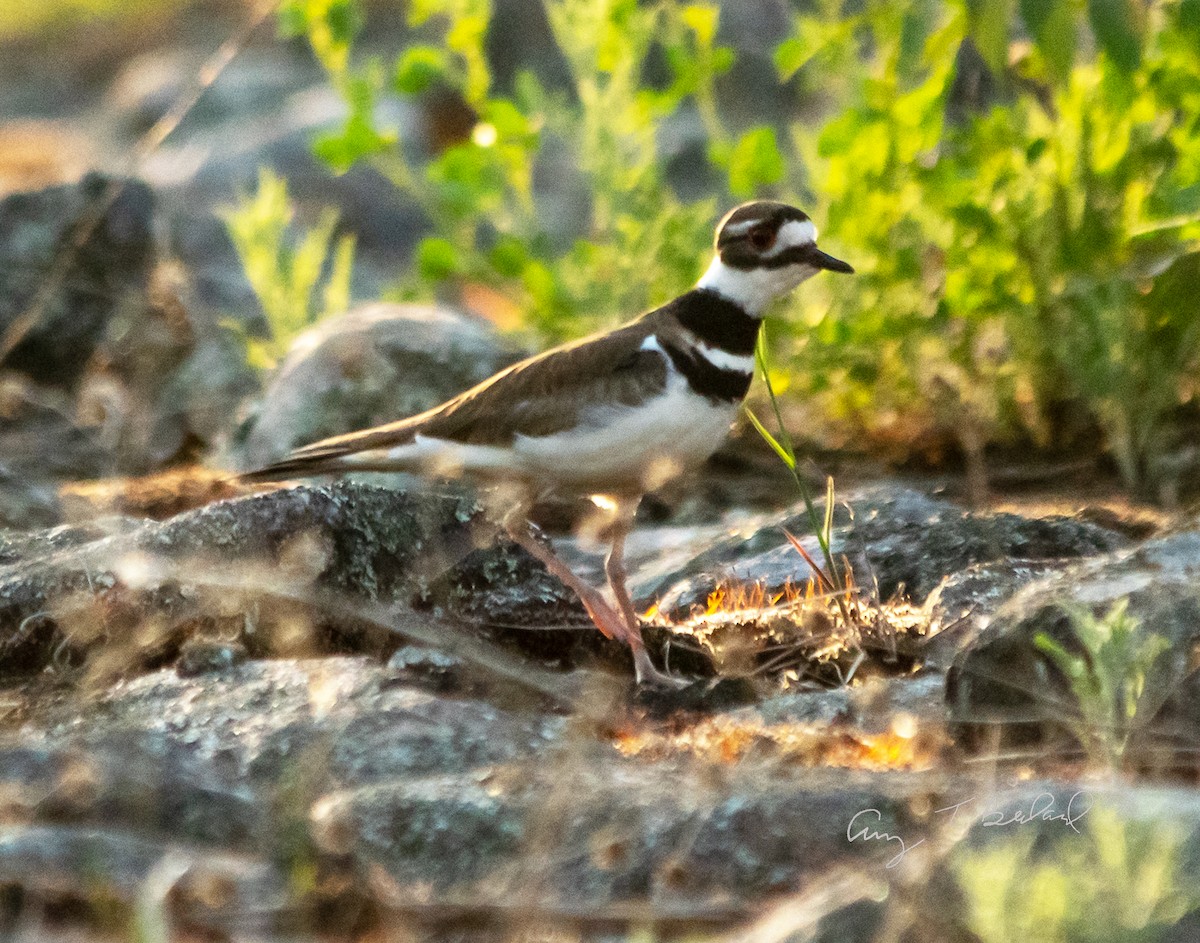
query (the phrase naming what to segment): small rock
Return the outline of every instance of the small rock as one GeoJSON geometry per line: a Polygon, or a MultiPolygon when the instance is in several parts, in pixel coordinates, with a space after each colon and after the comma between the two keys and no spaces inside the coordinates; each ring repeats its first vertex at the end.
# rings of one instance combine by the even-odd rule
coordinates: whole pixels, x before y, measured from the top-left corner
{"type": "Polygon", "coordinates": [[[179,677],[196,677],[202,675],[220,673],[246,661],[248,653],[244,646],[236,642],[214,639],[190,639],[182,645],[175,667],[179,677]]]}
{"type": "Polygon", "coordinates": [[[944,669],[949,668],[957,653],[970,644],[987,625],[998,608],[1019,590],[1040,579],[1061,572],[1077,560],[1032,560],[1010,559],[977,564],[946,578],[926,599],[925,609],[929,622],[929,632],[921,651],[923,663],[944,669]]]}
{"type": "Polygon", "coordinates": [[[433,777],[332,793],[323,799],[316,814],[342,822],[353,837],[349,853],[360,869],[382,868],[389,877],[389,904],[413,906],[433,889],[443,899],[499,904],[520,892],[523,906],[594,911],[636,905],[651,908],[658,919],[680,919],[697,913],[720,914],[735,901],[754,900],[800,886],[844,862],[884,863],[895,852],[847,844],[846,825],[858,810],[880,809],[879,829],[896,828],[909,817],[901,804],[847,782],[840,792],[753,775],[707,777],[703,771],[662,764],[607,765],[595,762],[554,767],[498,769],[484,777],[433,777]],[[546,848],[544,855],[530,854],[531,848],[546,848]]]}
{"type": "Polygon", "coordinates": [[[450,690],[456,685],[464,667],[463,661],[451,654],[434,649],[411,645],[404,645],[395,651],[386,664],[390,670],[400,672],[405,679],[422,679],[432,683],[439,690],[450,690]]]}
{"type": "Polygon", "coordinates": [[[317,326],[299,338],[267,389],[242,449],[246,467],[258,467],[283,456],[293,448],[324,437],[401,419],[428,409],[483,380],[516,359],[484,322],[442,308],[378,303],[362,307],[317,326]]]}

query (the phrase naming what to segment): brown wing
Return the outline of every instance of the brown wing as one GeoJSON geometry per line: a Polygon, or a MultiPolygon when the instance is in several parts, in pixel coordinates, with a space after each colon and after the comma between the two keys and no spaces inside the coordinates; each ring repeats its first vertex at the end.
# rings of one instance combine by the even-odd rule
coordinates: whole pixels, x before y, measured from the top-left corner
{"type": "Polygon", "coordinates": [[[548,436],[576,425],[580,412],[598,404],[636,405],[664,391],[668,369],[660,352],[640,348],[653,329],[643,319],[613,332],[564,345],[515,364],[447,402],[424,413],[389,424],[333,437],[297,449],[280,462],[242,477],[265,480],[337,470],[337,459],[354,453],[390,448],[410,442],[417,434],[469,444],[508,445],[515,436],[548,436]]]}

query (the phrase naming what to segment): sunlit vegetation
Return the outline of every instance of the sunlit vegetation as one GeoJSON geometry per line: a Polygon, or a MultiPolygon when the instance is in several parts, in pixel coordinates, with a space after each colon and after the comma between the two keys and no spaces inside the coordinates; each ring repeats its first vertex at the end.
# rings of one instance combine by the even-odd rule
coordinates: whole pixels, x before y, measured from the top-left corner
{"type": "Polygon", "coordinates": [[[910,673],[928,621],[921,609],[901,600],[880,601],[854,583],[848,566],[845,586],[835,591],[814,577],[801,586],[789,584],[771,593],[760,583],[720,583],[709,595],[705,605],[686,615],[680,627],[708,652],[722,675],[774,678],[785,687],[796,684],[835,686],[849,685],[861,669],[863,675],[910,673]]]}
{"type": "Polygon", "coordinates": [[[183,0],[40,0],[33,2],[26,0],[0,0],[0,40],[22,37],[50,29],[73,26],[88,22],[101,23],[119,21],[127,23],[134,19],[164,14],[183,6],[183,0]]]}
{"type": "Polygon", "coordinates": [[[924,730],[918,728],[911,717],[899,717],[891,729],[880,731],[857,730],[845,727],[832,731],[824,724],[787,723],[768,725],[746,719],[717,716],[680,730],[660,730],[643,727],[618,734],[615,744],[621,755],[663,759],[680,755],[692,755],[717,763],[733,763],[754,758],[767,759],[801,767],[830,767],[859,770],[927,770],[936,767],[940,749],[945,745],[945,733],[939,728],[924,730]]]}
{"type": "Polygon", "coordinates": [[[326,317],[343,313],[348,309],[355,242],[353,235],[335,236],[337,213],[327,209],[310,229],[300,230],[294,223],[295,211],[288,197],[286,181],[266,169],[260,172],[257,190],[225,213],[226,228],[271,330],[269,338],[244,337],[248,358],[255,367],[267,368],[278,362],[301,331],[326,317]]]}
{"type": "Polygon", "coordinates": [[[1171,823],[1124,818],[1123,811],[1089,797],[1088,804],[1096,803],[1077,826],[1082,835],[1066,829],[1058,842],[1044,843],[1029,829],[997,837],[980,848],[958,849],[951,861],[968,901],[971,928],[983,943],[1023,940],[1035,943],[1093,943],[1097,941],[1167,941],[1176,938],[1178,922],[1200,904],[1200,889],[1186,874],[1185,838],[1171,823]]]}
{"type": "Polygon", "coordinates": [[[1144,630],[1139,621],[1128,613],[1128,599],[1116,603],[1105,615],[1097,616],[1085,609],[1069,610],[1072,640],[1066,645],[1044,632],[1039,633],[1035,642],[1067,680],[1078,710],[1067,712],[1067,725],[1093,761],[1104,768],[1120,769],[1131,734],[1160,708],[1172,689],[1160,683],[1146,687],[1156,662],[1170,649],[1169,640],[1144,630]]]}
{"type": "Polygon", "coordinates": [[[1091,447],[1097,431],[1125,482],[1136,489],[1164,487],[1180,408],[1195,405],[1200,332],[1186,297],[1200,266],[1200,4],[1193,0],[1138,5],[1099,0],[1086,4],[919,1],[854,4],[825,0],[795,19],[792,33],[775,51],[778,74],[820,118],[738,130],[719,106],[718,81],[737,55],[719,42],[717,5],[547,0],[547,16],[571,77],[567,88],[548,87],[528,70],[508,90],[496,88],[483,50],[492,11],[488,0],[425,0],[409,8],[417,41],[388,59],[355,54],[364,10],[355,0],[288,0],[281,15],[285,33],[305,35],[351,110],[344,126],[316,142],[317,153],[337,172],[366,161],[422,206],[433,226],[400,290],[411,297],[484,283],[523,313],[523,322],[551,339],[578,335],[664,300],[693,281],[706,252],[713,217],[732,201],[757,195],[785,197],[813,209],[830,245],[855,263],[858,277],[809,287],[781,320],[787,382],[825,417],[824,435],[836,442],[865,441],[899,456],[950,445],[980,467],[988,445],[1020,442],[1047,448],[1091,447]],[[424,154],[377,118],[377,105],[389,96],[418,97],[435,88],[456,92],[477,118],[473,131],[437,151],[424,154]],[[699,117],[718,188],[701,199],[684,199],[670,187],[655,129],[683,113],[699,117]],[[572,232],[549,231],[532,182],[537,168],[550,160],[558,178],[588,193],[588,206],[572,232]],[[647,83],[650,59],[667,68],[664,81],[647,83]]]}

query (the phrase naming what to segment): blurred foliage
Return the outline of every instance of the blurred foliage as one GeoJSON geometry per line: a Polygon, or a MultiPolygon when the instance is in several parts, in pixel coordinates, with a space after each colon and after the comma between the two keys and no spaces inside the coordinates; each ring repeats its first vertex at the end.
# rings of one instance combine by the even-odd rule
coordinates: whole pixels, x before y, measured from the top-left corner
{"type": "Polygon", "coordinates": [[[1012,65],[988,101],[971,101],[968,86],[984,84],[963,40],[972,20],[966,12],[941,4],[879,4],[858,15],[877,54],[838,62],[840,74],[852,87],[847,106],[815,136],[795,135],[828,206],[828,221],[862,274],[831,292],[831,305],[811,336],[800,337],[809,392],[825,395],[828,410],[882,436],[891,421],[910,439],[913,421],[978,441],[1025,436],[1040,444],[1063,443],[1067,430],[1054,422],[1066,402],[1082,403],[1100,427],[1128,485],[1152,480],[1168,413],[1182,400],[1196,397],[1191,381],[1200,353],[1198,322],[1182,290],[1200,271],[1200,50],[1181,4],[1155,7],[1157,30],[1137,56],[1100,54],[1056,79],[1055,53],[1027,44],[1009,46],[1012,65]]]}
{"type": "Polygon", "coordinates": [[[545,0],[546,16],[570,77],[565,87],[550,87],[528,70],[501,92],[490,72],[484,45],[492,14],[490,0],[413,0],[408,9],[415,40],[392,58],[355,54],[364,14],[357,0],[284,0],[282,32],[306,37],[349,107],[344,125],[316,142],[316,152],[337,172],[365,161],[423,207],[434,232],[420,244],[404,294],[423,295],[480,282],[504,295],[529,325],[554,340],[622,320],[689,287],[706,261],[714,218],[735,200],[768,195],[822,210],[831,240],[861,273],[852,279],[816,279],[783,318],[789,382],[842,436],[910,451],[923,443],[954,442],[977,461],[987,443],[1091,446],[1096,428],[1130,487],[1155,485],[1177,406],[1196,402],[1200,330],[1188,293],[1200,268],[1200,0],[814,0],[774,52],[778,79],[805,101],[821,100],[824,118],[730,131],[738,116],[721,114],[717,84],[736,54],[720,42],[717,4],[624,0],[545,0]],[[474,114],[474,127],[447,146],[423,148],[377,117],[382,100],[451,90],[474,114]],[[657,136],[667,120],[691,116],[703,130],[716,193],[685,200],[669,184],[657,136]],[[556,196],[583,195],[565,209],[542,197],[539,182],[548,178],[556,196]]]}
{"type": "Polygon", "coordinates": [[[76,25],[82,20],[108,21],[119,20],[126,23],[136,19],[168,13],[181,7],[184,0],[0,0],[0,41],[36,34],[44,30],[76,25]]]}
{"type": "Polygon", "coordinates": [[[362,22],[360,7],[349,0],[287,0],[281,16],[286,34],[304,34],[350,107],[344,126],[316,141],[316,152],[339,172],[366,160],[426,211],[435,232],[421,243],[408,290],[414,294],[450,280],[479,280],[501,289],[545,336],[560,338],[621,319],[686,290],[698,275],[721,201],[714,197],[690,203],[679,198],[667,184],[655,137],[663,121],[689,102],[699,109],[710,131],[712,161],[726,172],[731,190],[744,197],[781,177],[786,169],[771,128],[755,128],[738,140],[728,138],[716,117],[714,80],[732,64],[732,52],[716,44],[718,14],[716,4],[639,3],[634,0],[546,0],[547,17],[570,73],[570,88],[549,89],[531,72],[521,72],[507,96],[494,90],[483,46],[491,13],[489,0],[421,0],[410,5],[409,22],[432,42],[407,47],[391,64],[373,56],[355,62],[350,50],[362,22]],[[419,95],[435,88],[453,88],[479,117],[470,136],[433,155],[415,158],[394,129],[378,127],[372,115],[383,95],[419,95]],[[534,171],[542,157],[561,188],[586,194],[585,224],[571,218],[554,230],[536,197],[534,171]],[[643,82],[652,53],[666,63],[668,79],[652,88],[643,82]]]}
{"type": "Polygon", "coordinates": [[[224,214],[226,228],[269,325],[271,337],[264,339],[242,334],[250,364],[260,369],[268,369],[281,359],[297,336],[305,329],[325,317],[345,312],[349,306],[355,238],[347,234],[334,239],[337,213],[327,209],[308,232],[297,231],[285,181],[266,169],[260,171],[257,190],[224,214]]]}
{"type": "MultiPolygon", "coordinates": [[[[960,848],[951,859],[968,907],[970,928],[982,943],[1112,943],[1169,941],[1181,939],[1177,925],[1200,905],[1200,888],[1188,877],[1186,839],[1181,829],[1161,820],[1125,819],[1119,810],[1100,804],[1097,798],[1081,792],[1071,802],[1074,827],[1056,819],[1013,827],[980,848],[960,848]],[[1055,841],[1045,841],[1045,832],[1061,825],[1063,836],[1055,841]]],[[[1061,803],[1055,813],[1065,814],[1061,803]]]]}
{"type": "Polygon", "coordinates": [[[1119,771],[1131,735],[1138,724],[1153,716],[1172,693],[1171,688],[1160,683],[1146,690],[1146,680],[1161,656],[1170,649],[1170,642],[1164,637],[1143,630],[1138,619],[1127,613],[1128,599],[1122,599],[1102,616],[1097,617],[1090,610],[1079,608],[1068,609],[1074,643],[1070,646],[1064,645],[1045,632],[1038,633],[1034,642],[1064,676],[1076,701],[1076,709],[1064,712],[1069,729],[1096,765],[1119,771]]]}

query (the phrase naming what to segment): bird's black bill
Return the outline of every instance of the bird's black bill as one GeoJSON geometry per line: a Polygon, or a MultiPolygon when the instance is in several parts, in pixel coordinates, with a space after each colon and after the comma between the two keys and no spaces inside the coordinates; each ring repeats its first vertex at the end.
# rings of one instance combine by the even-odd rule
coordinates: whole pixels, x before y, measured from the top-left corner
{"type": "Polygon", "coordinates": [[[814,247],[811,251],[806,261],[818,268],[835,272],[853,274],[854,270],[852,266],[814,247]]]}

